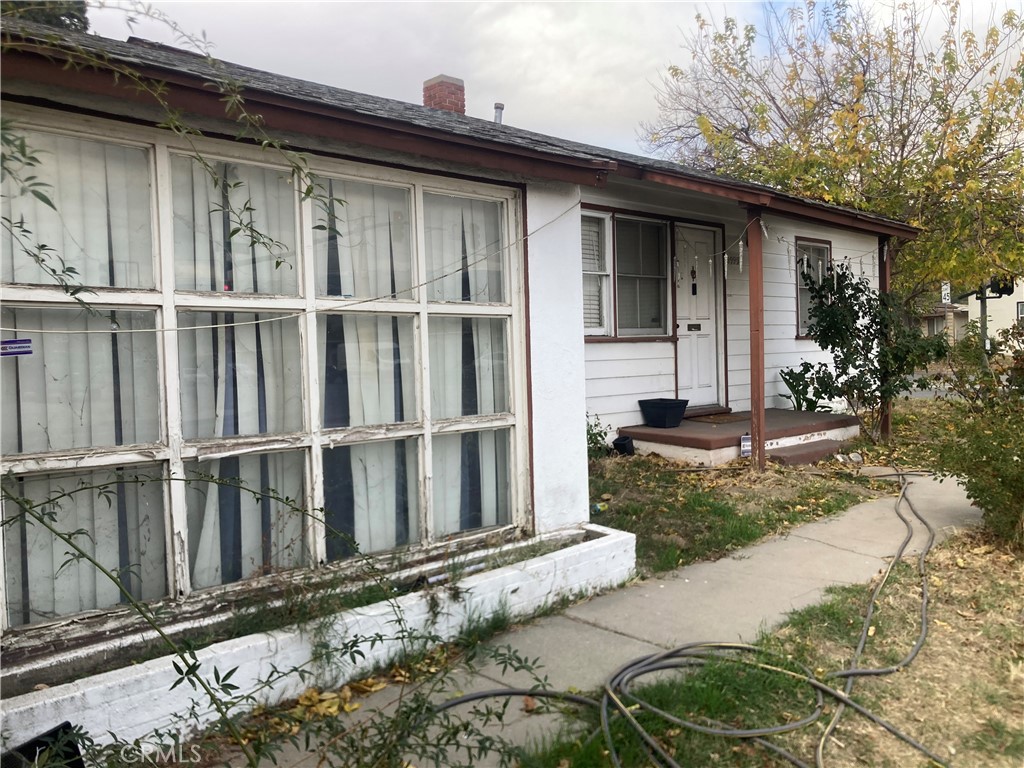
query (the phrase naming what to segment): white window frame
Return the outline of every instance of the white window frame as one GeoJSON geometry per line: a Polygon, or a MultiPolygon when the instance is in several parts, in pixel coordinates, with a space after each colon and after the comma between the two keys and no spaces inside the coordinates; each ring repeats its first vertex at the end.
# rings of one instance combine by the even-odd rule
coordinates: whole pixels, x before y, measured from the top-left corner
{"type": "Polygon", "coordinates": [[[808,289],[803,284],[803,274],[805,269],[811,270],[812,277],[817,269],[817,260],[821,257],[820,253],[813,255],[817,252],[823,252],[824,258],[824,265],[818,278],[818,282],[825,277],[824,271],[833,266],[833,247],[832,242],[813,238],[806,238],[798,236],[795,244],[796,272],[795,284],[796,292],[795,300],[796,308],[796,337],[800,339],[809,338],[808,329],[809,325],[804,325],[803,320],[804,308],[801,298],[806,294],[808,289]],[[809,265],[810,258],[815,258],[816,266],[809,265]]]}
{"type": "Polygon", "coordinates": [[[599,271],[583,270],[583,277],[595,277],[599,281],[601,296],[600,309],[603,322],[599,325],[587,327],[584,323],[584,331],[585,335],[602,336],[610,335],[610,330],[613,326],[614,314],[611,309],[613,292],[612,287],[612,275],[613,255],[612,236],[613,224],[611,214],[607,213],[591,211],[584,211],[580,220],[589,218],[598,222],[600,231],[599,240],[604,262],[604,269],[599,271]]]}
{"type": "MultiPolygon", "coordinates": [[[[522,266],[522,196],[519,189],[314,156],[308,159],[311,174],[409,189],[415,297],[372,301],[317,297],[313,243],[314,205],[294,191],[298,296],[289,296],[175,291],[170,161],[172,154],[202,153],[203,158],[290,170],[259,150],[199,136],[186,142],[165,131],[131,126],[99,118],[76,116],[75,130],[65,129],[67,115],[39,108],[10,106],[5,116],[18,127],[149,149],[156,290],[95,289],[85,300],[98,307],[155,311],[158,330],[160,441],[151,445],[0,457],[0,473],[29,474],[158,463],[173,477],[183,477],[185,462],[226,456],[297,449],[305,453],[305,503],[309,509],[322,508],[324,496],[322,450],[340,445],[409,438],[419,440],[419,539],[410,545],[411,551],[428,552],[452,536],[435,536],[432,507],[432,436],[495,429],[509,430],[509,520],[497,528],[533,530],[529,509],[529,439],[524,408],[529,387],[525,375],[526,320],[522,266]],[[178,393],[177,312],[184,310],[203,312],[301,313],[298,323],[304,425],[299,433],[184,440],[178,393]],[[374,427],[322,428],[316,322],[327,310],[384,313],[412,318],[416,338],[414,376],[418,411],[414,420],[374,427]],[[423,194],[429,192],[498,202],[502,205],[504,302],[498,303],[428,302],[423,276],[427,274],[423,194]],[[509,410],[501,413],[434,420],[431,415],[428,325],[431,317],[501,317],[507,324],[506,344],[509,410]]],[[[184,483],[164,483],[168,596],[180,598],[193,594],[187,540],[184,483]]],[[[76,306],[58,287],[4,284],[4,302],[13,305],[76,306]]],[[[305,526],[310,568],[326,562],[323,522],[305,526]]],[[[8,626],[3,560],[0,556],[0,629],[8,626]]],[[[466,538],[494,533],[494,528],[459,531],[466,538]]],[[[237,582],[201,590],[204,595],[237,586],[237,582]]]]}
{"type": "Polygon", "coordinates": [[[671,241],[670,243],[671,220],[661,218],[600,211],[584,208],[581,217],[602,220],[602,234],[606,255],[606,271],[602,273],[583,271],[582,275],[600,275],[605,281],[603,295],[605,323],[599,328],[584,328],[585,336],[601,336],[626,340],[662,339],[671,337],[672,287],[671,241]],[[665,234],[660,258],[665,274],[654,278],[662,281],[663,323],[661,329],[637,328],[623,328],[620,323],[619,300],[620,257],[617,242],[617,224],[624,221],[656,225],[663,228],[665,234]]]}

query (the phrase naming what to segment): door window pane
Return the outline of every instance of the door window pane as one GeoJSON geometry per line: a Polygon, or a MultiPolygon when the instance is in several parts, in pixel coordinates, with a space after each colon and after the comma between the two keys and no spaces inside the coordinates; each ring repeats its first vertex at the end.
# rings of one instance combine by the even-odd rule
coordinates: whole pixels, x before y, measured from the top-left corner
{"type": "Polygon", "coordinates": [[[21,177],[35,176],[36,190],[52,202],[52,207],[18,185],[13,175],[4,173],[2,215],[11,222],[25,221],[25,227],[3,228],[2,279],[7,282],[53,285],[55,281],[30,254],[36,253],[55,270],[61,271],[60,261],[77,272],[67,277],[71,285],[135,288],[154,288],[150,166],[147,150],[17,129],[38,159],[38,164],[21,168],[21,177]],[[36,246],[46,246],[47,250],[37,251],[36,246]]]}
{"type": "Polygon", "coordinates": [[[432,414],[434,418],[451,418],[471,415],[501,413],[510,411],[507,374],[506,320],[499,318],[435,317],[430,318],[429,335],[432,414]]]}
{"type": "MultiPolygon", "coordinates": [[[[4,479],[4,488],[10,495],[30,501],[35,512],[45,517],[49,524],[114,575],[132,596],[140,600],[153,600],[167,595],[163,498],[160,466],[156,465],[123,470],[49,475],[4,479]]],[[[4,549],[8,619],[12,626],[39,622],[82,611],[114,607],[126,601],[118,585],[80,555],[74,547],[51,532],[11,500],[4,504],[4,549]]]]}
{"type": "Polygon", "coordinates": [[[484,527],[507,524],[510,520],[510,429],[501,429],[455,434],[436,435],[433,439],[433,494],[435,534],[442,535],[484,527]]]}
{"type": "Polygon", "coordinates": [[[299,361],[298,322],[297,317],[235,312],[216,313],[180,312],[178,318],[180,393],[184,436],[188,439],[294,432],[302,428],[302,392],[299,361]]]}
{"type": "Polygon", "coordinates": [[[372,553],[418,542],[420,535],[418,521],[419,477],[419,440],[409,439],[340,446],[323,451],[323,466],[325,503],[324,514],[327,531],[327,557],[331,561],[361,553],[372,553]]]}
{"type": "Polygon", "coordinates": [[[365,183],[324,178],[315,180],[318,199],[314,201],[316,224],[314,235],[317,292],[318,296],[339,296],[349,298],[414,299],[410,194],[408,190],[365,183]]]}
{"type": "Polygon", "coordinates": [[[172,187],[174,222],[174,248],[176,287],[181,290],[295,295],[298,283],[298,265],[296,260],[295,193],[288,172],[236,163],[214,162],[204,165],[193,158],[178,156],[172,158],[172,187]]]}
{"type": "Polygon", "coordinates": [[[505,243],[502,230],[502,204],[498,202],[470,199],[455,196],[424,193],[428,296],[430,301],[457,301],[481,303],[505,302],[504,284],[505,243]]]}
{"type": "Polygon", "coordinates": [[[155,442],[159,439],[159,401],[157,340],[154,332],[155,312],[112,310],[96,315],[80,309],[7,307],[2,308],[3,328],[2,336],[8,350],[0,360],[2,380],[2,451],[7,454],[96,448],[155,442]]]}
{"type": "Polygon", "coordinates": [[[301,565],[306,561],[304,539],[305,521],[304,454],[298,451],[221,458],[210,462],[187,462],[185,468],[188,480],[186,494],[191,576],[193,588],[203,588],[268,574],[301,565]]]}
{"type": "Polygon", "coordinates": [[[318,344],[322,363],[320,370],[323,426],[327,428],[358,426],[418,420],[413,318],[381,315],[323,314],[318,316],[318,344]]]}

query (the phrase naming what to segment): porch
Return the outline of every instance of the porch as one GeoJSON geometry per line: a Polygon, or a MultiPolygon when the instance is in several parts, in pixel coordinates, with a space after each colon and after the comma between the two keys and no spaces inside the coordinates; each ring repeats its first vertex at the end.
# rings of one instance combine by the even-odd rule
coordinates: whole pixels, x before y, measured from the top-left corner
{"type": "MultiPolygon", "coordinates": [[[[677,428],[659,428],[640,425],[619,428],[619,436],[632,438],[635,450],[640,453],[656,453],[666,457],[699,465],[713,466],[723,464],[739,457],[741,436],[751,434],[751,411],[708,413],[698,411],[684,419],[677,428]]],[[[859,435],[859,425],[855,416],[843,414],[799,411],[770,408],[765,410],[765,450],[769,459],[789,464],[808,463],[835,453],[843,442],[859,435]]]]}

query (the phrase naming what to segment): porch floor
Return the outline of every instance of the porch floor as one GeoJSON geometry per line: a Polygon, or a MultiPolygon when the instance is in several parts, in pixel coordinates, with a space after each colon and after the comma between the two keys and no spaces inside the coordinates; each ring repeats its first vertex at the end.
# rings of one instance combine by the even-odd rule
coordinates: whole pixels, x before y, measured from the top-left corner
{"type": "MultiPolygon", "coordinates": [[[[659,453],[668,457],[711,465],[724,463],[738,457],[741,436],[751,433],[750,411],[743,411],[686,418],[677,428],[658,428],[639,425],[619,428],[619,435],[631,437],[637,450],[643,453],[659,453]]],[[[859,435],[859,425],[855,416],[843,414],[772,409],[765,410],[765,446],[769,454],[772,449],[805,444],[821,440],[842,441],[859,435]]]]}

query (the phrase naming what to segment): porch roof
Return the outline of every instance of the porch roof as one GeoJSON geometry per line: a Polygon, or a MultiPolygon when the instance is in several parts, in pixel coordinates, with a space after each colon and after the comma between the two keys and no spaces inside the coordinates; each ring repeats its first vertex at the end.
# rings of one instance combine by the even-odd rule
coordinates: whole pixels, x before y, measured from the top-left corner
{"type": "Polygon", "coordinates": [[[583,185],[603,186],[611,174],[656,185],[680,188],[757,207],[767,211],[888,236],[913,239],[919,230],[898,220],[785,194],[765,185],[738,180],[672,162],[602,148],[448,111],[328,86],[221,61],[200,54],[134,38],[121,41],[22,22],[4,24],[4,78],[33,80],[47,85],[142,101],[146,94],[132,93],[130,87],[111,87],[109,72],[127,69],[170,86],[165,96],[170,106],[208,117],[225,117],[222,95],[215,83],[239,84],[249,108],[263,117],[269,129],[280,129],[519,174],[527,178],[555,179],[583,185]]]}

